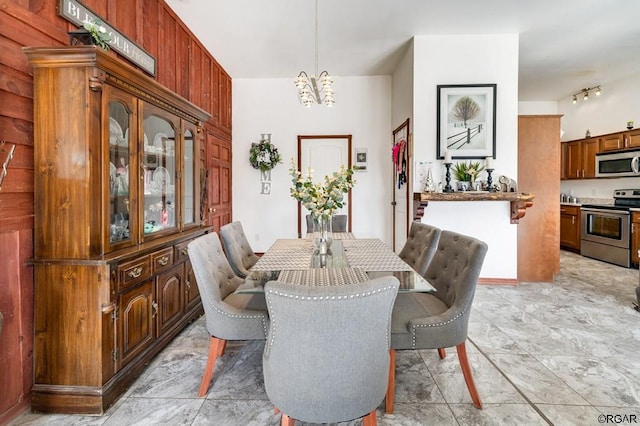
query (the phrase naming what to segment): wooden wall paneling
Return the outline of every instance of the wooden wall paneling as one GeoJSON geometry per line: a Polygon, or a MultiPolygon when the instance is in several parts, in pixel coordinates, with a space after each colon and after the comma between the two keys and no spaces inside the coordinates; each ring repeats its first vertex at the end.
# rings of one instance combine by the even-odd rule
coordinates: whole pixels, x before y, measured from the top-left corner
{"type": "Polygon", "coordinates": [[[139,7],[136,7],[139,0],[112,0],[108,2],[100,1],[104,4],[107,4],[108,10],[107,15],[103,15],[108,22],[112,23],[117,30],[123,34],[127,34],[129,38],[136,39],[137,33],[136,29],[137,25],[137,18],[141,15],[139,7]]]}
{"type": "Polygon", "coordinates": [[[142,19],[142,37],[136,40],[141,41],[142,45],[147,52],[156,58],[156,68],[159,67],[158,61],[159,29],[159,16],[160,16],[158,0],[142,0],[142,10],[141,14],[144,19],[142,19]]]}
{"type": "Polygon", "coordinates": [[[215,61],[211,61],[211,66],[209,71],[210,77],[211,104],[212,118],[213,122],[216,126],[220,126],[220,68],[215,61]]]}
{"type": "Polygon", "coordinates": [[[1,230],[5,221],[9,221],[13,218],[28,217],[32,217],[34,205],[33,198],[33,193],[24,192],[26,193],[0,193],[0,228],[1,230]]]}
{"type": "Polygon", "coordinates": [[[201,56],[201,76],[202,104],[202,108],[208,111],[212,114],[211,122],[216,123],[216,110],[213,106],[213,100],[212,80],[213,78],[211,68],[212,60],[204,49],[201,56]]]}
{"type": "Polygon", "coordinates": [[[191,42],[189,48],[189,96],[188,98],[195,104],[204,109],[206,109],[203,104],[202,97],[203,92],[204,92],[202,84],[201,67],[201,58],[204,50],[195,42],[191,42]]]}
{"type": "Polygon", "coordinates": [[[161,18],[160,41],[160,48],[158,52],[158,58],[159,70],[157,80],[172,91],[176,92],[176,71],[177,65],[176,48],[175,41],[172,45],[168,44],[169,40],[175,40],[177,23],[169,8],[166,5],[162,10],[161,18]]]}
{"type": "Polygon", "coordinates": [[[560,115],[545,115],[541,116],[518,116],[518,186],[521,191],[533,193],[535,197],[533,208],[528,209],[526,217],[518,223],[518,282],[553,282],[554,275],[559,271],[560,205],[559,201],[560,187],[560,115]]]}
{"type": "Polygon", "coordinates": [[[220,126],[226,130],[231,131],[231,80],[229,76],[225,73],[221,71],[220,74],[220,99],[218,104],[220,105],[220,126]]]}
{"type": "MultiPolygon", "coordinates": [[[[106,1],[102,0],[81,0],[81,3],[103,18],[111,22],[113,18],[109,13],[109,9],[113,9],[112,5],[116,6],[115,5],[116,0],[110,0],[106,1]]],[[[130,3],[129,6],[123,10],[130,10],[130,3]]],[[[112,13],[113,13],[115,17],[115,9],[112,13]]],[[[112,23],[116,24],[115,22],[112,23]]]]}
{"type": "Polygon", "coordinates": [[[0,275],[0,308],[4,316],[3,332],[0,336],[0,403],[0,424],[7,424],[8,420],[22,411],[29,403],[28,395],[32,384],[33,368],[33,279],[32,268],[23,261],[33,253],[32,234],[32,229],[24,229],[20,231],[8,232],[0,232],[0,247],[13,247],[12,251],[4,252],[0,259],[0,269],[6,273],[0,275]]]}
{"type": "Polygon", "coordinates": [[[179,25],[176,30],[176,43],[177,47],[176,54],[176,77],[177,81],[176,86],[178,94],[187,99],[189,99],[190,75],[190,69],[191,65],[189,59],[190,41],[188,33],[179,25]]]}
{"type": "MultiPolygon", "coordinates": [[[[0,12],[0,40],[4,37],[22,46],[33,45],[44,45],[67,44],[69,39],[67,32],[68,30],[67,22],[61,18],[57,16],[56,8],[52,1],[48,2],[47,7],[50,12],[52,9],[56,19],[49,19],[49,13],[34,14],[27,7],[20,7],[16,2],[5,2],[1,3],[0,12]]],[[[6,64],[5,60],[10,58],[14,54],[0,50],[0,63],[6,64]]],[[[25,56],[21,54],[21,60],[25,56]]]]}

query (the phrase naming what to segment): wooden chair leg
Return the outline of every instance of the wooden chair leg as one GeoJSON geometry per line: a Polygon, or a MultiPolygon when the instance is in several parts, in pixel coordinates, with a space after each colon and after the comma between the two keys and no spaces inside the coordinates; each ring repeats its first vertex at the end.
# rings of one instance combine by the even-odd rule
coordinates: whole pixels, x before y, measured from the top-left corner
{"type": "Polygon", "coordinates": [[[456,346],[457,351],[463,375],[468,389],[474,405],[477,409],[482,409],[482,403],[475,385],[467,355],[466,350],[465,342],[464,342],[456,346]]]}
{"type": "Polygon", "coordinates": [[[395,350],[391,348],[389,352],[390,356],[390,361],[388,377],[388,384],[387,391],[385,399],[385,412],[391,414],[394,410],[394,404],[395,382],[395,350]]]}
{"type": "Polygon", "coordinates": [[[363,418],[363,426],[377,426],[377,420],[376,411],[374,408],[374,410],[365,416],[363,418]]]}
{"type": "Polygon", "coordinates": [[[437,349],[440,359],[444,359],[446,356],[446,349],[444,348],[439,348],[437,349]]]}
{"type": "Polygon", "coordinates": [[[218,357],[222,355],[226,346],[226,340],[218,339],[211,335],[210,341],[208,357],[207,362],[201,384],[199,389],[198,396],[200,397],[204,397],[208,390],[215,366],[216,361],[218,357]]]}
{"type": "Polygon", "coordinates": [[[284,414],[282,414],[281,422],[281,426],[294,426],[295,424],[295,420],[284,414]]]}

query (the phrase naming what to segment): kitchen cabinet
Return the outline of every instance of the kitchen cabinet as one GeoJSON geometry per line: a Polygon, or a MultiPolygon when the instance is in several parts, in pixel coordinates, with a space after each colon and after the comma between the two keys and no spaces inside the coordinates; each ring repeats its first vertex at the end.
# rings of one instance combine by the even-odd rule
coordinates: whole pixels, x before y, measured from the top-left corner
{"type": "Polygon", "coordinates": [[[560,176],[561,180],[563,180],[567,179],[567,170],[568,144],[566,143],[561,143],[561,152],[560,159],[561,157],[560,170],[560,176]]]}
{"type": "Polygon", "coordinates": [[[600,136],[600,152],[621,150],[640,147],[640,129],[636,129],[623,132],[616,133],[600,136]]]}
{"type": "Polygon", "coordinates": [[[574,141],[566,142],[566,161],[565,165],[566,171],[566,178],[569,179],[595,178],[595,157],[599,150],[599,138],[588,138],[574,141]]]}
{"type": "Polygon", "coordinates": [[[102,414],[141,372],[152,358],[185,326],[203,312],[186,251],[187,243],[211,230],[205,224],[201,200],[206,199],[202,153],[204,138],[203,124],[210,116],[204,111],[117,58],[93,46],[24,48],[33,69],[34,89],[34,181],[35,185],[34,288],[35,329],[34,348],[34,382],[30,404],[35,411],[92,414],[102,414]]]}
{"type": "Polygon", "coordinates": [[[578,251],[580,250],[580,229],[581,217],[580,206],[561,204],[560,211],[560,243],[561,247],[578,251]]]}
{"type": "Polygon", "coordinates": [[[638,251],[640,248],[640,212],[632,212],[632,225],[631,231],[632,235],[631,240],[631,262],[635,265],[640,265],[640,257],[638,251]]]}

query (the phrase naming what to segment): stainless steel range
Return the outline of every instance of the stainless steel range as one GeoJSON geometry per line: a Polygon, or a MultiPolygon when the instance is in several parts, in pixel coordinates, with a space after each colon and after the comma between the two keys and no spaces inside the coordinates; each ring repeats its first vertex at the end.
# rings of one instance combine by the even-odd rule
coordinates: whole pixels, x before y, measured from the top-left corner
{"type": "Polygon", "coordinates": [[[631,267],[631,219],[630,208],[640,208],[640,189],[621,189],[613,191],[614,204],[610,205],[583,204],[581,208],[581,251],[582,255],[626,267],[631,267]]]}

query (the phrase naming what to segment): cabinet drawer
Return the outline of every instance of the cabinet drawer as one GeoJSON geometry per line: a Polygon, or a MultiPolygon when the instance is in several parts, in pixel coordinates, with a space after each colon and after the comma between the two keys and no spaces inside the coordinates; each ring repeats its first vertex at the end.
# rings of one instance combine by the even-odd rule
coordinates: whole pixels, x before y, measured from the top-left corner
{"type": "Polygon", "coordinates": [[[561,205],[561,206],[560,210],[561,214],[574,215],[579,215],[580,213],[580,206],[565,205],[561,205]]]}
{"type": "Polygon", "coordinates": [[[188,260],[188,256],[187,247],[190,241],[186,241],[175,245],[175,263],[179,263],[188,260]]]}
{"type": "Polygon", "coordinates": [[[118,265],[119,291],[131,286],[144,280],[151,276],[152,271],[149,256],[146,256],[118,265]]]}
{"type": "Polygon", "coordinates": [[[153,271],[153,273],[169,267],[173,266],[174,262],[174,256],[173,247],[168,247],[168,248],[161,250],[151,254],[151,260],[153,271]]]}

